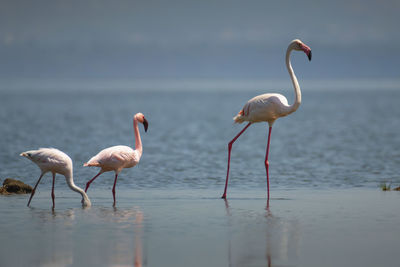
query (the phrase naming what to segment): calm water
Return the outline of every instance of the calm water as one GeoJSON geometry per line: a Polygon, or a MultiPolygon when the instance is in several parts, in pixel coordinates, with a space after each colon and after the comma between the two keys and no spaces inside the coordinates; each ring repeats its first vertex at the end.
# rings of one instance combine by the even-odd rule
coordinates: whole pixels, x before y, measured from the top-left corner
{"type": "MultiPolygon", "coordinates": [[[[117,185],[117,209],[112,208],[112,173],[105,173],[93,183],[89,192],[93,205],[90,209],[81,209],[77,194],[69,191],[60,175],[56,183],[56,210],[51,212],[50,175],[43,178],[30,208],[25,207],[29,196],[8,196],[0,198],[0,241],[0,266],[216,266],[377,266],[398,266],[397,260],[400,236],[398,205],[400,198],[399,192],[381,192],[378,186],[383,182],[400,185],[400,109],[398,105],[400,90],[311,90],[303,90],[303,104],[297,112],[276,122],[273,129],[270,155],[271,209],[266,211],[264,162],[267,132],[267,124],[252,125],[235,144],[232,153],[231,176],[227,202],[221,200],[226,171],[227,144],[244,125],[233,125],[232,118],[249,98],[264,91],[252,90],[220,91],[164,91],[156,89],[132,92],[121,90],[54,92],[0,91],[0,178],[15,177],[33,186],[40,174],[38,167],[18,154],[24,150],[54,146],[70,155],[75,165],[75,183],[81,187],[97,173],[97,169],[83,168],[82,164],[103,148],[119,144],[134,145],[132,118],[136,112],[143,112],[150,123],[147,134],[141,129],[144,153],[139,166],[121,172],[117,185]]],[[[283,91],[291,103],[293,91],[283,91]]]]}
{"type": "Polygon", "coordinates": [[[384,192],[372,189],[288,190],[275,190],[272,194],[280,197],[271,199],[271,210],[267,212],[264,190],[230,190],[233,196],[226,202],[216,197],[220,190],[196,189],[172,190],[144,189],[140,190],[118,189],[117,209],[111,207],[111,192],[101,189],[93,190],[90,195],[94,204],[90,209],[82,209],[75,194],[66,191],[56,190],[56,210],[52,213],[49,191],[44,192],[42,188],[32,201],[32,208],[26,208],[27,196],[3,197],[0,202],[0,215],[1,266],[141,266],[192,267],[215,266],[237,267],[250,266],[302,266],[306,267],[335,266],[363,267],[368,266],[398,266],[398,249],[400,245],[400,231],[398,205],[400,198],[399,192],[384,192]]]}

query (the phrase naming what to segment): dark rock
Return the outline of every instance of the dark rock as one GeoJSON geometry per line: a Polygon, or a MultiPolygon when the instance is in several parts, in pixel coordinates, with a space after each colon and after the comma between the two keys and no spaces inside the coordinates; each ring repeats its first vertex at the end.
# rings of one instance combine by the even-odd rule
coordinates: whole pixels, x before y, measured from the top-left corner
{"type": "Polygon", "coordinates": [[[3,183],[3,187],[0,187],[0,194],[8,194],[12,193],[19,194],[24,194],[31,193],[32,191],[32,187],[18,180],[17,180],[9,178],[5,179],[3,183]]]}

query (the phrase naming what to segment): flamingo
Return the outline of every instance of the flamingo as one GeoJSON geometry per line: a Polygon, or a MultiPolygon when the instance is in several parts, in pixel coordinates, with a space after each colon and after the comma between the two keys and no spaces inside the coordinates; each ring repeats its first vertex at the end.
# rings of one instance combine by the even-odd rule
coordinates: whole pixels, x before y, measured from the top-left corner
{"type": "Polygon", "coordinates": [[[286,66],[293,84],[295,93],[295,99],[293,105],[289,105],[287,100],[282,94],[271,93],[263,94],[250,99],[233,119],[237,123],[241,123],[247,120],[248,124],[228,143],[228,160],[226,180],[224,192],[222,198],[226,199],[226,195],[228,183],[231,153],[232,145],[239,137],[252,123],[263,122],[267,122],[269,126],[268,138],[266,151],[265,162],[267,181],[267,208],[269,205],[269,200],[270,196],[269,189],[269,164],[268,159],[272,126],[277,118],[286,116],[296,111],[301,103],[301,94],[300,87],[290,62],[290,55],[292,50],[303,51],[307,56],[310,61],[312,56],[311,49],[300,40],[295,38],[288,46],[286,54],[286,66]]]}
{"type": "Polygon", "coordinates": [[[105,172],[111,171],[115,171],[115,178],[113,188],[112,190],[114,202],[113,201],[113,206],[115,206],[115,188],[118,176],[122,169],[126,168],[130,168],[135,166],[139,163],[142,153],[142,145],[138,125],[138,121],[144,125],[145,132],[147,132],[148,125],[147,121],[142,113],[138,113],[134,115],[133,123],[135,138],[135,150],[128,146],[119,145],[110,147],[102,150],[98,154],[93,157],[86,163],[84,163],[84,166],[95,167],[99,167],[101,168],[98,174],[95,175],[92,179],[88,181],[86,185],[85,191],[86,193],[91,183],[100,175],[105,172]]]}
{"type": "Polygon", "coordinates": [[[68,155],[61,151],[57,149],[53,148],[41,148],[37,150],[32,150],[21,153],[20,155],[29,159],[37,165],[41,170],[41,174],[36,184],[33,189],[28,202],[27,206],[29,206],[33,196],[34,196],[37,187],[42,177],[48,172],[52,172],[53,179],[52,182],[52,191],[51,195],[53,204],[52,208],[55,209],[55,200],[54,189],[55,177],[56,173],[64,175],[67,183],[70,189],[81,194],[82,198],[82,205],[85,207],[91,206],[90,200],[84,190],[74,184],[73,175],[73,164],[71,159],[68,155]]]}

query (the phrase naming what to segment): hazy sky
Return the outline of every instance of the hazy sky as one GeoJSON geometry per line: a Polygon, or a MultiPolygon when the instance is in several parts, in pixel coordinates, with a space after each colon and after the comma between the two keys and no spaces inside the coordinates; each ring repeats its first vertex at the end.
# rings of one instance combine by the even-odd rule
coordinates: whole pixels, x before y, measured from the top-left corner
{"type": "Polygon", "coordinates": [[[305,70],[311,78],[352,76],[357,77],[396,77],[399,73],[394,67],[400,58],[397,50],[400,44],[399,24],[400,1],[393,0],[377,1],[258,1],[223,1],[219,0],[187,1],[170,0],[116,1],[77,0],[69,1],[25,1],[13,0],[0,2],[0,77],[202,77],[271,77],[282,75],[284,52],[290,40],[298,37],[313,48],[314,63],[305,70]]]}

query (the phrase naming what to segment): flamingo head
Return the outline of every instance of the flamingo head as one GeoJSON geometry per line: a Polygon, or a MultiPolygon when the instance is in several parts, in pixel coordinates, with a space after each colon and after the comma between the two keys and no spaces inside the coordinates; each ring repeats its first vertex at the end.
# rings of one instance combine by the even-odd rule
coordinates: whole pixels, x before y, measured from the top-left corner
{"type": "Polygon", "coordinates": [[[307,56],[309,60],[310,61],[311,61],[312,55],[311,48],[303,43],[301,40],[297,39],[296,39],[292,41],[293,47],[293,49],[299,51],[303,51],[307,56]]]}
{"type": "Polygon", "coordinates": [[[136,115],[135,113],[134,119],[135,119],[144,125],[145,132],[147,132],[148,126],[148,121],[147,121],[142,113],[137,113],[136,115]]]}
{"type": "Polygon", "coordinates": [[[31,160],[32,162],[33,160],[33,156],[32,158],[33,154],[32,151],[28,151],[20,153],[20,157],[21,156],[25,157],[31,160]]]}

